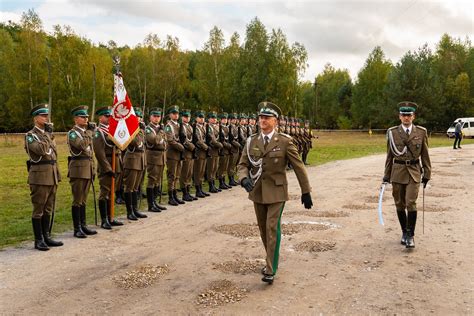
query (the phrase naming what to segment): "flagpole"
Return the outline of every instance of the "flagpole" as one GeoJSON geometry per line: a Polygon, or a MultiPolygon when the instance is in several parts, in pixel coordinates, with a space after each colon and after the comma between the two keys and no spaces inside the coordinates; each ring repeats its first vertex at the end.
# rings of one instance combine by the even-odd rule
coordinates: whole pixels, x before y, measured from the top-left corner
{"type": "Polygon", "coordinates": [[[111,183],[110,202],[110,220],[111,222],[114,220],[114,216],[115,196],[115,180],[116,160],[115,150],[116,151],[115,145],[112,150],[112,161],[111,165],[113,174],[114,174],[111,179],[111,183]]]}

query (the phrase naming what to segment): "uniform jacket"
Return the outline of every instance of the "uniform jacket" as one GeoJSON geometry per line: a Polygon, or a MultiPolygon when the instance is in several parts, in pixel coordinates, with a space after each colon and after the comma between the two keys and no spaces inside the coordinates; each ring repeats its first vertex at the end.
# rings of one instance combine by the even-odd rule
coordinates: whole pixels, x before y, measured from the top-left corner
{"type": "Polygon", "coordinates": [[[140,129],[139,131],[132,140],[129,144],[126,150],[123,161],[123,168],[126,169],[137,170],[141,171],[146,168],[145,151],[145,139],[143,130],[140,129]]]}
{"type": "Polygon", "coordinates": [[[184,132],[186,137],[185,141],[183,145],[185,149],[183,156],[184,159],[193,159],[194,151],[196,146],[193,144],[192,139],[193,133],[193,129],[191,125],[187,123],[181,123],[183,124],[184,132]]]}
{"type": "Polygon", "coordinates": [[[198,159],[203,159],[207,158],[208,144],[207,146],[205,138],[206,132],[206,127],[202,124],[196,123],[195,126],[196,130],[195,133],[196,137],[195,141],[196,149],[196,155],[198,159]]]}
{"type": "Polygon", "coordinates": [[[218,124],[209,124],[207,125],[209,138],[208,147],[209,145],[208,151],[210,156],[213,157],[218,157],[219,155],[219,150],[223,148],[223,147],[222,143],[218,141],[219,137],[219,128],[218,124]]]}
{"type": "Polygon", "coordinates": [[[120,174],[121,170],[121,152],[110,139],[108,135],[102,129],[108,129],[108,125],[100,124],[96,131],[93,140],[93,147],[96,158],[98,163],[97,170],[99,175],[103,175],[108,172],[112,172],[112,155],[115,147],[115,172],[120,174]]]}
{"type": "Polygon", "coordinates": [[[219,141],[222,143],[223,147],[221,151],[221,154],[224,155],[229,155],[231,151],[232,147],[232,146],[229,140],[229,125],[219,124],[219,132],[220,136],[219,137],[219,141]]]}
{"type": "Polygon", "coordinates": [[[179,123],[171,120],[167,122],[165,129],[166,138],[168,145],[167,158],[173,160],[180,160],[181,158],[181,154],[184,150],[184,146],[179,142],[179,123]]]}
{"type": "Polygon", "coordinates": [[[57,166],[57,151],[56,144],[54,140],[54,136],[50,133],[46,132],[35,126],[33,129],[26,133],[25,138],[25,149],[29,155],[29,159],[31,163],[27,183],[31,185],[57,185],[61,179],[58,167],[57,166]],[[51,163],[47,163],[48,160],[51,163]]]}
{"type": "Polygon", "coordinates": [[[238,136],[239,130],[239,129],[237,125],[233,124],[229,124],[229,138],[233,140],[231,142],[232,147],[231,149],[231,153],[238,153],[241,147],[240,143],[238,142],[239,134],[238,136]]]}
{"type": "Polygon", "coordinates": [[[164,165],[166,157],[166,151],[167,147],[166,138],[165,132],[160,124],[156,125],[150,123],[145,129],[146,156],[146,160],[147,164],[154,165],[164,165]]]}
{"type": "Polygon", "coordinates": [[[247,132],[247,125],[239,125],[238,128],[239,132],[239,136],[242,148],[243,147],[244,147],[248,136],[250,136],[247,132]]]}
{"type": "Polygon", "coordinates": [[[247,146],[251,158],[255,161],[262,158],[262,174],[254,185],[254,189],[249,193],[249,199],[257,203],[264,204],[268,204],[286,201],[289,199],[288,192],[288,184],[286,174],[286,168],[289,162],[293,167],[303,194],[311,192],[311,189],[307,173],[303,163],[300,159],[297,149],[289,135],[281,133],[275,132],[265,150],[262,134],[254,134],[246,144],[243,150],[238,166],[238,173],[239,179],[249,178],[249,168],[254,174],[259,169],[252,165],[247,154],[247,146]]]}
{"type": "Polygon", "coordinates": [[[387,132],[387,153],[384,176],[389,178],[391,182],[403,184],[408,184],[410,176],[416,183],[420,182],[422,174],[425,178],[430,179],[431,175],[431,164],[428,149],[428,145],[427,130],[420,126],[413,125],[412,130],[409,136],[406,133],[402,125],[401,125],[390,128],[387,132]],[[402,152],[407,145],[406,153],[397,157],[391,147],[389,134],[391,134],[395,145],[398,151],[402,152]],[[407,165],[403,164],[394,163],[394,160],[409,161],[415,160],[419,159],[421,163],[411,164],[407,165]]]}
{"type": "Polygon", "coordinates": [[[95,170],[93,156],[93,131],[84,129],[78,126],[74,126],[68,133],[68,142],[70,153],[68,168],[68,178],[92,179],[95,174],[95,170]]]}

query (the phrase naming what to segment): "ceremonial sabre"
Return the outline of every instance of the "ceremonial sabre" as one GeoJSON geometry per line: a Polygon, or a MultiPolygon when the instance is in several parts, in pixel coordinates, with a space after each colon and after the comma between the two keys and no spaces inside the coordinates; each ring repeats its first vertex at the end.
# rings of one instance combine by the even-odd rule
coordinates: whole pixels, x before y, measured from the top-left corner
{"type": "Polygon", "coordinates": [[[382,207],[383,195],[385,190],[386,182],[383,182],[380,188],[379,195],[378,207],[378,211],[379,223],[383,226],[384,226],[384,222],[382,212],[382,207]]]}

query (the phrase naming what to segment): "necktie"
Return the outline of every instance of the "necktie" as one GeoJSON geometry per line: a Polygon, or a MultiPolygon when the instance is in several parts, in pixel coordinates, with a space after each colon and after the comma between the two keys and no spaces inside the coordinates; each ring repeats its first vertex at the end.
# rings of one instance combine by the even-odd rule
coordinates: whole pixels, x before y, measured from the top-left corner
{"type": "Polygon", "coordinates": [[[407,136],[409,136],[410,132],[408,128],[407,127],[406,132],[407,136]]]}
{"type": "Polygon", "coordinates": [[[264,138],[264,148],[266,151],[266,148],[269,142],[269,138],[270,137],[266,136],[264,138]]]}

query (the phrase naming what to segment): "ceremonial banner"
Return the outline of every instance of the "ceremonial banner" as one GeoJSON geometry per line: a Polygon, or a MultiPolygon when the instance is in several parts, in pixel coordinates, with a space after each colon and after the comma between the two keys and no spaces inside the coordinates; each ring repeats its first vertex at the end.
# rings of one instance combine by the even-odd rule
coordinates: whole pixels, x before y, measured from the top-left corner
{"type": "Polygon", "coordinates": [[[108,132],[113,142],[122,150],[126,149],[126,148],[133,138],[139,131],[139,122],[125,88],[121,73],[114,74],[114,103],[112,109],[108,132]]]}

